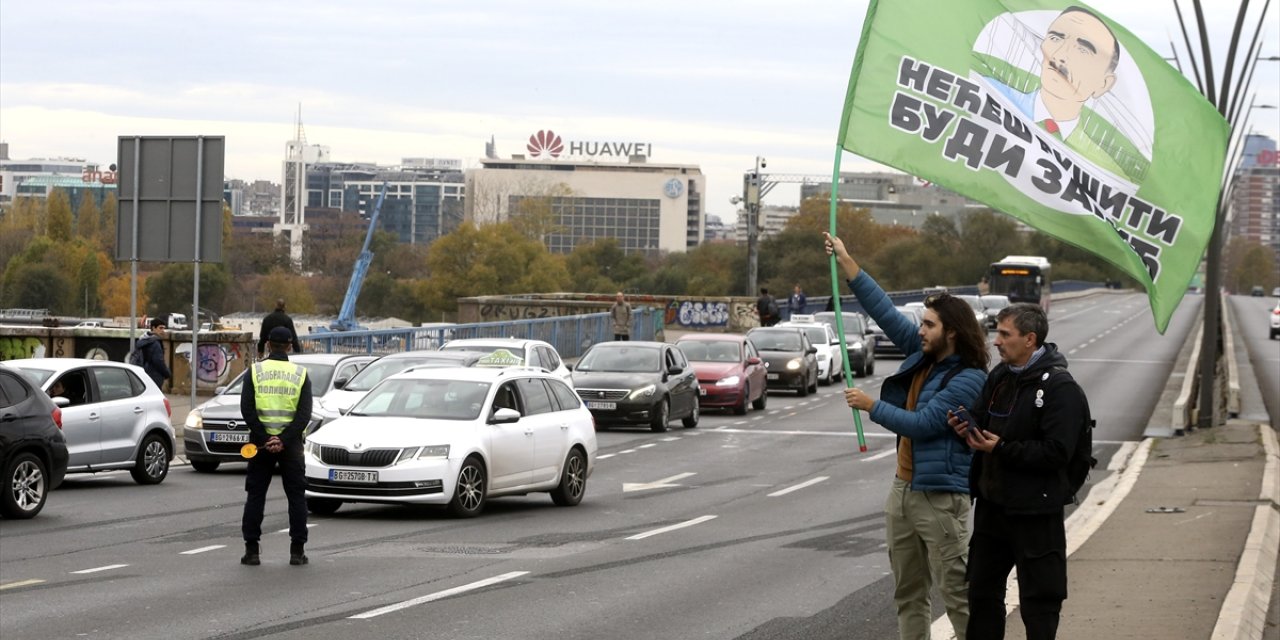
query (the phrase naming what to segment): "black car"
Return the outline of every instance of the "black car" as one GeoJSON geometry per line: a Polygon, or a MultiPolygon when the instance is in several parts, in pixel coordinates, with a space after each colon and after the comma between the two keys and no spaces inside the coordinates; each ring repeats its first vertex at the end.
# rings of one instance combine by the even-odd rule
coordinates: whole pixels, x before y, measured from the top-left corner
{"type": "Polygon", "coordinates": [[[672,418],[681,418],[684,428],[695,428],[699,421],[699,388],[695,371],[679,349],[668,343],[639,341],[600,342],[589,348],[572,369],[572,381],[578,395],[585,403],[598,425],[648,424],[653,431],[663,432],[672,418]]]}
{"type": "Polygon", "coordinates": [[[750,330],[746,335],[756,348],[767,365],[767,387],[795,391],[802,397],[817,391],[818,379],[817,349],[810,342],[804,331],[796,328],[778,327],[758,327],[750,330]]]}
{"type": "Polygon", "coordinates": [[[45,393],[29,384],[20,373],[0,364],[0,471],[0,515],[12,519],[28,519],[38,514],[46,504],[48,493],[61,484],[66,473],[69,457],[65,438],[61,430],[61,411],[45,393]]]}
{"type": "MultiPolygon", "coordinates": [[[[854,312],[842,312],[842,320],[846,349],[848,354],[850,367],[855,376],[864,377],[874,374],[876,338],[871,334],[867,321],[862,314],[854,312]]],[[[816,321],[825,323],[836,329],[835,312],[820,312],[813,315],[816,321]]]]}
{"type": "MultiPolygon", "coordinates": [[[[881,355],[904,356],[903,351],[886,336],[884,332],[874,320],[869,320],[869,333],[874,339],[874,350],[876,354],[881,355]]],[[[918,327],[922,321],[924,306],[897,306],[897,310],[902,313],[918,327]]]]}

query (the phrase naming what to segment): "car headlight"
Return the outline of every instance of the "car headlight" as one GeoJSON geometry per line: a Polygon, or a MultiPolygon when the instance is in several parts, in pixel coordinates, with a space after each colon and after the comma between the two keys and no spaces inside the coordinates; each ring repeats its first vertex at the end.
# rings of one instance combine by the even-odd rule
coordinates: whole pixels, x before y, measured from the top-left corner
{"type": "Polygon", "coordinates": [[[802,364],[802,359],[798,358],[792,360],[787,363],[787,370],[796,370],[801,368],[802,364]]]}
{"type": "Polygon", "coordinates": [[[202,413],[198,410],[191,410],[188,414],[184,423],[184,428],[194,429],[198,430],[203,428],[202,413]]]}
{"type": "Polygon", "coordinates": [[[736,375],[718,379],[714,386],[721,387],[737,386],[740,382],[740,377],[736,375]]]}
{"type": "Polygon", "coordinates": [[[397,463],[407,460],[414,459],[448,458],[450,450],[450,445],[433,445],[423,447],[403,449],[396,462],[397,463]]]}
{"type": "Polygon", "coordinates": [[[650,398],[656,391],[656,385],[650,384],[635,390],[629,395],[629,399],[650,398]]]}
{"type": "Polygon", "coordinates": [[[849,349],[854,350],[861,350],[863,347],[863,342],[859,341],[856,341],[848,344],[849,349]]]}
{"type": "Polygon", "coordinates": [[[320,459],[321,455],[321,446],[317,443],[309,441],[305,443],[305,450],[307,454],[316,459],[320,459]]]}

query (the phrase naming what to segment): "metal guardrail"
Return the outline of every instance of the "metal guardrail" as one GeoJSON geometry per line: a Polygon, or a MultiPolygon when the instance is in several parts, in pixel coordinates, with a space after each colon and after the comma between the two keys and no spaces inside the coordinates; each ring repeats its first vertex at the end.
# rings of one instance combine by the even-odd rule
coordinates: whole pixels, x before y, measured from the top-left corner
{"type": "MultiPolygon", "coordinates": [[[[608,312],[535,319],[425,327],[317,333],[299,337],[305,353],[353,353],[382,355],[409,350],[434,350],[451,340],[479,338],[516,338],[541,340],[554,346],[562,358],[578,357],[592,344],[613,340],[612,318],[608,312]]],[[[649,307],[633,309],[631,335],[633,340],[662,340],[663,310],[649,307]]]]}

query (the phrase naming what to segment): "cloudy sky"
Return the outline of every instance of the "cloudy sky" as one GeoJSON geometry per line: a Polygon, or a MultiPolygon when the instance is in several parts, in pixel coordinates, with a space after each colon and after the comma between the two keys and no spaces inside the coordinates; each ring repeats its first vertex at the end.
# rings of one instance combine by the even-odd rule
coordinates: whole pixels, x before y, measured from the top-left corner
{"type": "MultiPolygon", "coordinates": [[[[397,163],[403,157],[457,158],[474,167],[492,135],[502,156],[524,152],[524,142],[535,130],[552,128],[566,139],[650,142],[655,162],[698,164],[708,176],[708,213],[731,217],[730,197],[740,192],[741,176],[758,155],[768,158],[768,172],[829,175],[844,93],[867,1],[650,0],[643,2],[484,0],[259,1],[5,0],[0,3],[0,140],[9,142],[10,158],[80,157],[110,165],[119,135],[226,135],[226,174],[232,178],[280,180],[280,165],[300,103],[308,142],[330,146],[334,160],[397,163]]],[[[1097,0],[1091,5],[1121,23],[1167,56],[1170,36],[1180,34],[1170,0],[1097,0]]],[[[1235,16],[1235,0],[1205,2],[1219,70],[1235,16]]],[[[1280,62],[1262,62],[1254,81],[1258,104],[1280,105],[1280,62]]],[[[1280,54],[1280,3],[1270,3],[1262,55],[1280,54]]],[[[1255,110],[1252,121],[1258,131],[1280,138],[1280,110],[1255,110]]],[[[778,187],[765,202],[796,204],[798,188],[778,187]]],[[[845,170],[878,168],[846,154],[845,170]]]]}

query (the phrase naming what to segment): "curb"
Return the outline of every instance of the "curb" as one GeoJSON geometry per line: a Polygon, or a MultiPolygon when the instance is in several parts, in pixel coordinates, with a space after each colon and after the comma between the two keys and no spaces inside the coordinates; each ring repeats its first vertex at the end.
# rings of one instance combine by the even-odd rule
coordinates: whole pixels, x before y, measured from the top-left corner
{"type": "Polygon", "coordinates": [[[1275,432],[1268,425],[1258,424],[1266,456],[1260,499],[1263,503],[1256,507],[1249,534],[1239,561],[1232,586],[1225,598],[1211,637],[1214,640],[1262,640],[1267,627],[1266,620],[1280,545],[1280,504],[1277,499],[1280,495],[1280,449],[1277,445],[1275,432]]]}

